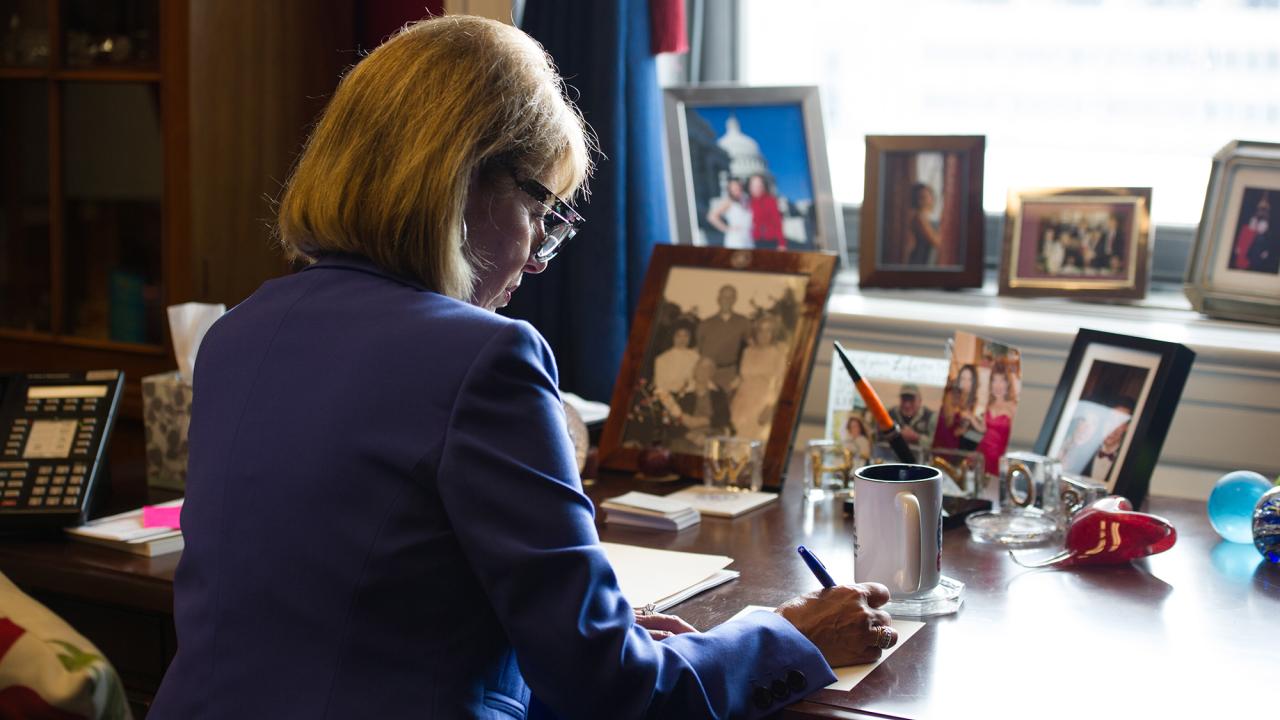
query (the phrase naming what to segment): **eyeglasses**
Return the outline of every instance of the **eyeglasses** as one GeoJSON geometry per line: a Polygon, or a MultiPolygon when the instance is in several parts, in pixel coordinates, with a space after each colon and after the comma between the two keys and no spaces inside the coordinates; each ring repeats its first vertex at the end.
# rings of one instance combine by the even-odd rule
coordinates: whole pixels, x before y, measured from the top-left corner
{"type": "Polygon", "coordinates": [[[558,254],[565,244],[575,236],[585,222],[584,218],[567,202],[557,196],[540,183],[531,179],[521,180],[512,172],[513,178],[519,188],[543,205],[547,212],[542,218],[543,230],[543,240],[533,251],[531,257],[538,262],[548,262],[558,254]]]}

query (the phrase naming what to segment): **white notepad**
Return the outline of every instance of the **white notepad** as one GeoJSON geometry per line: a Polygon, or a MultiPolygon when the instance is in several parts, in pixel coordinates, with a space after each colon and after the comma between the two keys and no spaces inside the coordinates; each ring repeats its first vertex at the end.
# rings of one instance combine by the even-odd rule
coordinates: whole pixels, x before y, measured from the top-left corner
{"type": "Polygon", "coordinates": [[[669,499],[684,503],[692,507],[704,515],[733,518],[777,500],[777,493],[753,491],[730,491],[704,486],[693,486],[666,496],[669,499]]]}
{"type": "Polygon", "coordinates": [[[603,501],[600,506],[606,511],[605,521],[609,523],[653,528],[664,530],[681,530],[699,523],[701,518],[699,512],[685,502],[669,498],[635,491],[603,501]]]}
{"type": "Polygon", "coordinates": [[[614,543],[600,543],[618,579],[622,592],[635,609],[652,605],[654,611],[663,611],[701,592],[737,578],[740,573],[725,568],[734,561],[731,557],[661,550],[614,543]]]}

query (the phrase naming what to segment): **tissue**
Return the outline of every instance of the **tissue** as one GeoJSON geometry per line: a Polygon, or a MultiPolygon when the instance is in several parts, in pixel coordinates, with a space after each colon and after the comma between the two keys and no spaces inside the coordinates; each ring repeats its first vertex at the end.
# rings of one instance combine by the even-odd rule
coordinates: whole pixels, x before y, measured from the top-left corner
{"type": "Polygon", "coordinates": [[[225,304],[211,304],[191,302],[167,307],[171,338],[179,374],[189,385],[192,381],[196,356],[202,339],[213,323],[226,312],[225,304]]]}
{"type": "Polygon", "coordinates": [[[204,335],[212,325],[225,311],[225,304],[186,303],[167,308],[177,371],[148,376],[142,379],[142,388],[146,451],[147,482],[151,486],[179,490],[184,490],[187,466],[187,440],[192,394],[192,381],[197,354],[204,335]]]}

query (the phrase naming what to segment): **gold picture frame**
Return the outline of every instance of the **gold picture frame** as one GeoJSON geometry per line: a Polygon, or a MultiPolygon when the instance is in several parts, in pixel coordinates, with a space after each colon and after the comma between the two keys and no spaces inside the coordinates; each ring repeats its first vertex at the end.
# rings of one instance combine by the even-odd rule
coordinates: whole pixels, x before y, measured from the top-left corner
{"type": "Polygon", "coordinates": [[[1023,189],[1010,192],[1006,216],[999,288],[1000,295],[1023,296],[1058,296],[1095,299],[1139,299],[1145,297],[1150,274],[1151,188],[1121,187],[1023,189]]]}

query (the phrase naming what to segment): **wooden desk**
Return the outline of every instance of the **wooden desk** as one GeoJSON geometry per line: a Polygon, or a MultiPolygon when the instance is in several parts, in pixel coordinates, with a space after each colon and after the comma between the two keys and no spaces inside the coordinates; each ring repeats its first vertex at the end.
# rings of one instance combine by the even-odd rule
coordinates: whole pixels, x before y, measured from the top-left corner
{"type": "MultiPolygon", "coordinates": [[[[1149,509],[1172,520],[1181,535],[1172,551],[1132,565],[1071,571],[1025,570],[1012,563],[1001,548],[973,543],[964,529],[945,533],[943,572],[966,583],[965,605],[957,615],[933,620],[852,692],[820,691],[784,711],[783,717],[875,718],[1079,716],[1123,717],[1136,711],[1147,717],[1228,717],[1232,711],[1257,710],[1269,702],[1272,677],[1280,665],[1280,567],[1265,564],[1251,547],[1219,543],[1198,502],[1152,498],[1149,509]],[[1088,706],[1072,705],[1087,696],[1088,706]]],[[[176,647],[172,629],[172,580],[178,553],[149,560],[75,542],[0,540],[0,571],[48,604],[94,641],[118,667],[136,704],[146,705],[176,647]]],[[[852,582],[851,521],[833,504],[806,507],[794,482],[779,502],[733,521],[710,518],[678,535],[603,525],[603,539],[661,548],[731,555],[742,578],[685,602],[673,610],[701,628],[715,627],[749,604],[776,605],[818,584],[793,552],[798,543],[814,548],[839,582],[852,582]]],[[[587,488],[596,501],[636,488],[660,493],[675,489],[613,478],[587,488]]]]}
{"type": "MultiPolygon", "coordinates": [[[[1266,563],[1252,546],[1221,542],[1207,521],[1203,502],[1153,497],[1146,510],[1169,518],[1180,534],[1171,551],[1129,565],[1071,570],[1031,570],[1015,565],[1002,547],[974,543],[965,528],[944,533],[943,573],[966,583],[963,608],[954,616],[926,619],[926,626],[850,693],[822,690],[785,710],[784,717],[865,718],[1198,717],[1249,717],[1243,711],[1272,707],[1271,679],[1280,667],[1280,567],[1266,563]]],[[[705,518],[700,525],[677,534],[605,526],[603,539],[668,549],[730,555],[742,577],[673,608],[698,628],[715,627],[749,604],[772,606],[820,586],[794,553],[800,543],[816,551],[838,583],[853,582],[852,521],[833,503],[805,506],[798,483],[790,483],[779,502],[733,521],[705,518]]],[[[588,489],[597,501],[625,490],[610,483],[588,489]]]]}

